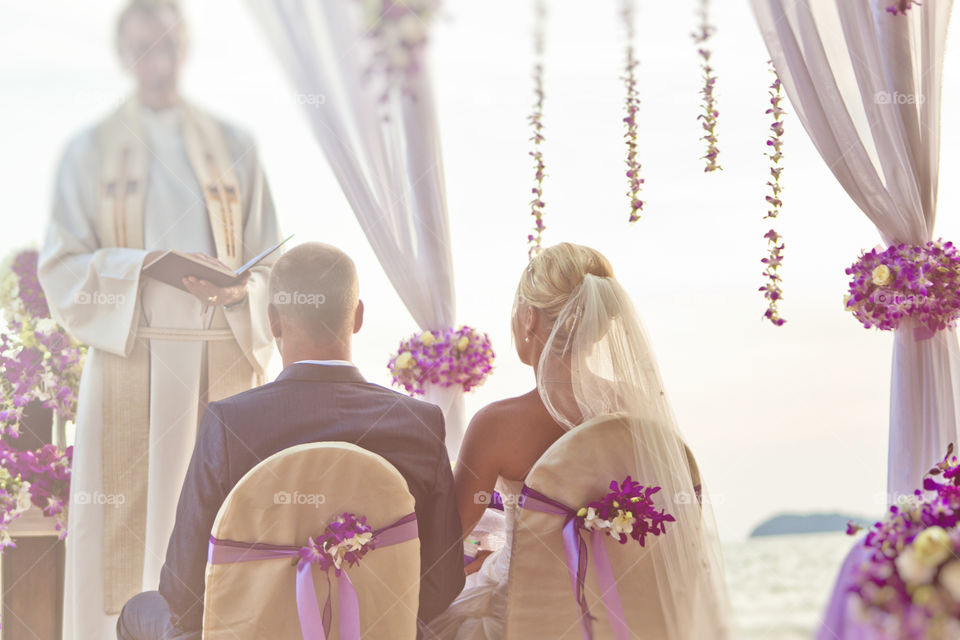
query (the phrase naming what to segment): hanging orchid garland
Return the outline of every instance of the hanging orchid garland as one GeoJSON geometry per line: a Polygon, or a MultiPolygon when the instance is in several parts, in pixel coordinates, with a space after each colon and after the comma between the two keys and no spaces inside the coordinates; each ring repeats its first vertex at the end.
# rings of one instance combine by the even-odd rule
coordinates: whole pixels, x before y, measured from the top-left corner
{"type": "Polygon", "coordinates": [[[366,72],[368,76],[379,76],[383,79],[380,102],[387,102],[391,89],[399,89],[404,96],[415,97],[411,87],[411,78],[421,70],[428,37],[428,26],[439,9],[439,0],[368,0],[363,3],[365,26],[364,34],[373,44],[371,65],[366,72]]]}
{"type": "Polygon", "coordinates": [[[701,0],[699,9],[697,13],[700,21],[696,31],[692,35],[693,40],[698,46],[698,54],[701,59],[704,86],[700,89],[702,113],[698,116],[705,134],[699,139],[706,143],[706,154],[702,157],[705,161],[704,173],[722,169],[718,161],[719,150],[717,144],[716,126],[719,113],[716,106],[716,98],[714,92],[717,78],[713,68],[710,64],[711,52],[706,43],[716,31],[716,27],[710,24],[709,17],[709,0],[701,0]]]}
{"type": "Polygon", "coordinates": [[[898,0],[895,3],[887,7],[886,11],[894,16],[899,15],[906,15],[908,10],[915,5],[920,7],[921,3],[917,0],[898,0]]]}
{"type": "Polygon", "coordinates": [[[534,132],[530,139],[533,143],[533,150],[528,153],[534,158],[535,178],[532,190],[533,198],[530,203],[531,213],[535,220],[533,232],[527,236],[528,245],[528,257],[532,258],[540,253],[542,246],[542,233],[545,229],[543,222],[543,184],[545,166],[540,146],[544,140],[542,119],[545,94],[543,89],[544,67],[543,63],[544,45],[544,25],[546,17],[546,7],[543,0],[538,0],[535,4],[534,46],[535,60],[533,73],[535,101],[532,114],[527,118],[534,132]]]}
{"type": "Polygon", "coordinates": [[[630,201],[629,223],[639,220],[645,202],[638,197],[645,180],[639,176],[642,167],[637,158],[637,114],[639,107],[639,96],[635,71],[638,64],[635,54],[634,42],[635,38],[635,25],[634,21],[635,5],[634,0],[623,0],[622,13],[626,34],[625,61],[625,74],[623,78],[626,89],[625,110],[627,115],[622,119],[626,126],[625,138],[627,149],[626,162],[627,168],[626,175],[629,187],[627,194],[630,201]]]}
{"type": "MultiPolygon", "coordinates": [[[[765,155],[770,159],[770,178],[767,183],[770,188],[770,194],[765,197],[769,207],[765,219],[778,217],[782,206],[780,177],[783,167],[779,164],[783,157],[782,149],[784,132],[783,125],[784,110],[780,106],[783,96],[781,82],[770,60],[771,70],[776,78],[769,88],[770,106],[764,113],[774,116],[770,128],[771,133],[766,143],[769,149],[765,155]]],[[[765,265],[764,276],[769,281],[760,289],[769,303],[763,316],[776,326],[782,326],[786,321],[778,315],[777,303],[782,299],[781,278],[779,271],[782,261],[782,253],[785,247],[779,234],[772,228],[763,236],[768,240],[769,255],[760,261],[765,265]]]]}

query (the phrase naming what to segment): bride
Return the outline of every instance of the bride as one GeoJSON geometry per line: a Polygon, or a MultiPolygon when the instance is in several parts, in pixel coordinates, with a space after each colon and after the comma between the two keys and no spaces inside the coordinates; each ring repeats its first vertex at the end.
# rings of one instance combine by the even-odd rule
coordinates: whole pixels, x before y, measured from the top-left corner
{"type": "Polygon", "coordinates": [[[662,619],[642,630],[652,638],[728,638],[727,603],[719,545],[708,501],[703,498],[696,464],[678,431],[646,336],[627,294],[614,277],[610,263],[600,252],[587,247],[565,243],[548,248],[532,259],[520,278],[513,310],[513,333],[519,360],[535,369],[537,387],[524,395],[489,404],[474,416],[466,433],[455,470],[457,498],[463,532],[472,532],[485,512],[487,497],[495,488],[504,498],[506,544],[487,558],[481,556],[467,567],[467,585],[448,610],[432,621],[424,637],[461,640],[503,637],[513,524],[524,479],[541,455],[567,431],[596,417],[620,414],[633,433],[635,462],[632,477],[644,484],[661,485],[658,506],[675,516],[665,535],[649,540],[651,592],[659,597],[662,619]]]}

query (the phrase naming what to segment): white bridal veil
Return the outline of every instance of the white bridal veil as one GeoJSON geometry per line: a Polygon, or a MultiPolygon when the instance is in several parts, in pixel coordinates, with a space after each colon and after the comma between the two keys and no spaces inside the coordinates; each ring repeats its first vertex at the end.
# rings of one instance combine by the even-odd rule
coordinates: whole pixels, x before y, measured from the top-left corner
{"type": "Polygon", "coordinates": [[[677,519],[667,525],[665,536],[647,537],[646,550],[653,555],[651,593],[658,594],[670,639],[703,638],[723,638],[729,635],[728,606],[719,541],[709,498],[703,490],[696,463],[680,433],[664,390],[648,336],[625,290],[615,279],[588,274],[561,310],[540,359],[537,375],[538,390],[550,414],[568,430],[594,417],[622,413],[633,437],[635,460],[632,477],[642,484],[662,487],[654,501],[677,519]]]}

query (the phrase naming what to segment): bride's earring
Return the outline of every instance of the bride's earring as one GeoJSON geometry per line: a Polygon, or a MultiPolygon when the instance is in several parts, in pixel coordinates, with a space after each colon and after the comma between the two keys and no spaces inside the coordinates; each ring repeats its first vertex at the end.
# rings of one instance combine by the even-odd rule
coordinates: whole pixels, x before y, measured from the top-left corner
{"type": "Polygon", "coordinates": [[[528,336],[527,335],[524,339],[525,342],[528,343],[530,342],[530,337],[528,336]]]}

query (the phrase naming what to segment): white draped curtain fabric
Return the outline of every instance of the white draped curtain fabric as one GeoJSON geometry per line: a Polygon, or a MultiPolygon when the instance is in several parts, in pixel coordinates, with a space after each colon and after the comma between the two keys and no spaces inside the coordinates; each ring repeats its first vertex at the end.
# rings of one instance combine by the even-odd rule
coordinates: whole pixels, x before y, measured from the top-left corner
{"type": "MultiPolygon", "coordinates": [[[[440,143],[431,87],[425,66],[406,77],[406,93],[396,88],[385,91],[384,80],[371,73],[372,30],[384,16],[367,17],[365,7],[371,3],[346,0],[246,0],[293,84],[296,99],[304,105],[312,130],[384,270],[417,324],[423,329],[436,330],[452,326],[456,317],[453,269],[440,143]]],[[[428,387],[427,399],[441,406],[446,418],[447,446],[452,459],[457,454],[464,429],[463,394],[459,387],[444,388],[428,387]]]]}
{"type": "MultiPolygon", "coordinates": [[[[886,11],[894,0],[751,0],[763,37],[794,111],[837,180],[873,223],[886,243],[922,244],[933,239],[939,171],[942,66],[952,0],[928,0],[909,9],[906,15],[892,15],[886,11]]],[[[895,331],[891,391],[888,466],[888,501],[898,494],[911,494],[921,483],[922,474],[945,455],[948,443],[956,441],[960,422],[960,351],[955,331],[944,331],[927,340],[917,340],[909,326],[895,331]]]]}

